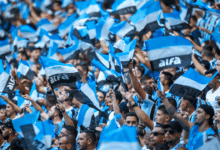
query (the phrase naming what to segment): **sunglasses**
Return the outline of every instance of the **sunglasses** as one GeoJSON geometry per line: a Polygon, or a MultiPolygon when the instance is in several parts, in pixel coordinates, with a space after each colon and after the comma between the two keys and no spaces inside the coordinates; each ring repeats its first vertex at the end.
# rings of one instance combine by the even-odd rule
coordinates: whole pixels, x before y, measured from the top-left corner
{"type": "Polygon", "coordinates": [[[166,130],[165,128],[164,133],[170,132],[168,133],[170,134],[174,134],[176,132],[173,130],[166,130]]]}
{"type": "Polygon", "coordinates": [[[153,133],[154,136],[163,135],[165,134],[163,133],[155,132],[151,132],[151,136],[153,133]]]}

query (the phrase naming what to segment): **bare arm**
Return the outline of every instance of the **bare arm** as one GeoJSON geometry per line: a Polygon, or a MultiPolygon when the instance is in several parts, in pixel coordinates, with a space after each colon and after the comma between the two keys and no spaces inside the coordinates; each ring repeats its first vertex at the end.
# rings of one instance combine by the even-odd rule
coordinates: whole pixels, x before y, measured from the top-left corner
{"type": "MultiPolygon", "coordinates": [[[[144,111],[140,109],[141,108],[137,106],[132,108],[134,109],[136,114],[141,121],[151,130],[153,130],[154,124],[154,123],[147,115],[144,111]]],[[[129,97],[127,98],[131,104],[132,105],[136,104],[135,103],[135,101],[133,99],[131,94],[127,96],[129,97]]]]}
{"type": "Polygon", "coordinates": [[[142,52],[139,48],[134,49],[136,50],[135,56],[139,59],[141,63],[143,63],[150,71],[151,69],[151,65],[148,57],[145,57],[142,52]]]}
{"type": "Polygon", "coordinates": [[[192,56],[192,60],[195,67],[199,73],[205,76],[210,77],[211,77],[211,74],[205,75],[206,70],[207,71],[205,67],[199,63],[199,62],[194,56],[193,54],[192,56]]]}
{"type": "Polygon", "coordinates": [[[17,113],[21,114],[21,111],[22,109],[10,100],[5,96],[1,96],[2,99],[13,107],[17,113]]]}
{"type": "Polygon", "coordinates": [[[129,73],[132,83],[133,86],[135,90],[141,98],[143,101],[146,97],[146,94],[144,90],[142,88],[140,84],[137,79],[133,73],[132,69],[133,67],[133,62],[130,62],[129,65],[129,73]]]}
{"type": "Polygon", "coordinates": [[[194,124],[191,122],[189,122],[183,118],[180,114],[178,114],[176,109],[168,100],[165,95],[166,94],[160,91],[158,89],[157,92],[158,97],[162,99],[167,111],[170,115],[171,116],[177,121],[180,123],[184,130],[189,131],[194,124]]]}
{"type": "Polygon", "coordinates": [[[195,48],[195,49],[201,53],[203,48],[195,43],[191,38],[187,37],[184,37],[189,40],[195,48]]]}
{"type": "Polygon", "coordinates": [[[59,102],[58,102],[56,106],[59,110],[60,108],[61,113],[62,112],[65,122],[66,125],[69,125],[75,127],[73,122],[70,118],[65,110],[64,106],[59,102]]]}

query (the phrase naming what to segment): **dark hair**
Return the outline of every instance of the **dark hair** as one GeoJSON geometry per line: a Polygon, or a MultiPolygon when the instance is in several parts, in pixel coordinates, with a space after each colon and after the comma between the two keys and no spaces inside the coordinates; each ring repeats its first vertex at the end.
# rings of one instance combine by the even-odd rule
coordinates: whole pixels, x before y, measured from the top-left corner
{"type": "Polygon", "coordinates": [[[192,15],[191,18],[193,21],[197,22],[197,17],[194,15],[192,15]]]}
{"type": "Polygon", "coordinates": [[[158,107],[158,110],[162,111],[163,113],[169,115],[169,114],[166,109],[164,105],[162,105],[158,107]]]}
{"type": "Polygon", "coordinates": [[[121,92],[120,92],[116,90],[115,92],[116,98],[116,100],[119,100],[119,105],[122,100],[122,96],[121,92]]]}
{"type": "Polygon", "coordinates": [[[145,68],[142,66],[138,66],[138,70],[141,72],[141,76],[143,76],[145,72],[145,68]]]}
{"type": "Polygon", "coordinates": [[[137,113],[131,112],[130,112],[126,114],[125,119],[125,121],[128,116],[132,116],[136,117],[138,123],[139,121],[139,119],[137,115],[135,114],[137,113]]]}
{"type": "Polygon", "coordinates": [[[192,106],[196,109],[197,107],[197,98],[196,97],[188,96],[189,97],[186,96],[184,97],[183,98],[183,99],[189,101],[192,106]]]}
{"type": "Polygon", "coordinates": [[[170,87],[173,83],[173,80],[172,79],[173,75],[169,72],[163,72],[161,73],[165,75],[165,80],[168,80],[168,84],[170,87]]]}
{"type": "Polygon", "coordinates": [[[73,135],[76,139],[78,132],[75,127],[68,125],[64,125],[63,128],[65,128],[67,130],[68,134],[73,135]]]}
{"type": "Polygon", "coordinates": [[[96,142],[96,136],[94,131],[88,130],[82,130],[81,133],[86,133],[86,139],[89,140],[87,139],[92,139],[92,142],[94,146],[96,142]]]}
{"type": "Polygon", "coordinates": [[[144,82],[144,80],[149,80],[153,78],[148,75],[144,75],[143,77],[142,75],[140,82],[144,82]]]}
{"type": "Polygon", "coordinates": [[[10,146],[11,150],[24,150],[23,146],[21,146],[25,144],[24,143],[20,138],[16,138],[12,139],[10,146]]]}
{"type": "Polygon", "coordinates": [[[205,56],[209,57],[213,57],[213,52],[212,54],[213,47],[208,45],[205,45],[203,48],[202,52],[203,52],[205,56]]]}
{"type": "Polygon", "coordinates": [[[56,0],[53,2],[53,4],[57,3],[60,7],[62,4],[63,3],[59,0],[56,0]]]}
{"type": "Polygon", "coordinates": [[[146,84],[143,88],[143,89],[147,94],[152,95],[153,95],[153,90],[151,86],[147,85],[146,84]]]}
{"type": "Polygon", "coordinates": [[[61,118],[62,120],[63,116],[63,115],[61,111],[60,112],[60,108],[59,110],[56,106],[55,109],[55,111],[58,112],[59,118],[61,118]]]}

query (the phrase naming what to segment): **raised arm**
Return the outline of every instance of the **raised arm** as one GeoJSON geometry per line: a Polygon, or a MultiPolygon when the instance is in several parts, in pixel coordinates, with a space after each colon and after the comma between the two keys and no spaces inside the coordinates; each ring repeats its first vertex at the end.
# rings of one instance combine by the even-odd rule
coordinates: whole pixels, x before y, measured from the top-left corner
{"type": "Polygon", "coordinates": [[[73,122],[70,118],[65,110],[64,106],[58,101],[57,105],[56,106],[59,110],[60,108],[61,113],[62,112],[65,122],[66,125],[69,125],[75,127],[73,122]]]}
{"type": "Polygon", "coordinates": [[[143,101],[146,97],[146,94],[144,90],[142,88],[140,84],[137,79],[133,73],[132,69],[133,67],[133,62],[130,62],[129,65],[129,73],[132,83],[133,86],[135,90],[141,98],[143,101]]]}
{"type": "Polygon", "coordinates": [[[139,48],[135,48],[136,53],[135,54],[135,55],[140,61],[142,63],[150,70],[151,70],[151,65],[148,57],[145,57],[142,52],[139,48]]]}
{"type": "Polygon", "coordinates": [[[161,97],[161,101],[162,99],[164,106],[165,104],[166,109],[170,116],[171,116],[177,121],[180,123],[184,130],[189,131],[194,124],[191,122],[189,122],[183,118],[179,113],[178,115],[176,108],[170,103],[166,97],[165,93],[161,91],[157,90],[157,94],[160,99],[161,97]]]}
{"type": "Polygon", "coordinates": [[[199,63],[199,61],[194,57],[196,56],[192,55],[192,60],[195,67],[200,74],[204,75],[204,76],[211,77],[211,74],[205,75],[205,72],[207,71],[205,67],[199,63]]]}
{"type": "Polygon", "coordinates": [[[131,94],[127,94],[127,99],[128,99],[131,106],[131,108],[132,106],[134,110],[139,119],[151,130],[153,130],[154,124],[154,123],[147,115],[142,109],[141,111],[141,108],[136,105],[134,104],[136,104],[131,94]]]}
{"type": "Polygon", "coordinates": [[[1,96],[2,99],[13,107],[17,113],[21,114],[21,111],[22,109],[10,100],[5,96],[1,96]]]}
{"type": "Polygon", "coordinates": [[[195,43],[191,38],[186,36],[185,38],[189,40],[195,48],[195,49],[201,53],[203,48],[195,43]]]}

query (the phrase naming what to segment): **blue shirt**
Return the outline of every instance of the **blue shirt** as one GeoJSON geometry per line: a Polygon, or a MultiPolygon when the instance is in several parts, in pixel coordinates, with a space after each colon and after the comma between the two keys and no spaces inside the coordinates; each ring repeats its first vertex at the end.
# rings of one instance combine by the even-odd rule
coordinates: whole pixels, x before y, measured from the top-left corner
{"type": "Polygon", "coordinates": [[[208,141],[208,140],[216,135],[215,131],[210,127],[209,129],[203,132],[199,132],[198,127],[198,125],[194,125],[191,129],[190,131],[189,138],[187,146],[188,150],[194,150],[198,149],[204,145],[204,143],[208,141]]]}

